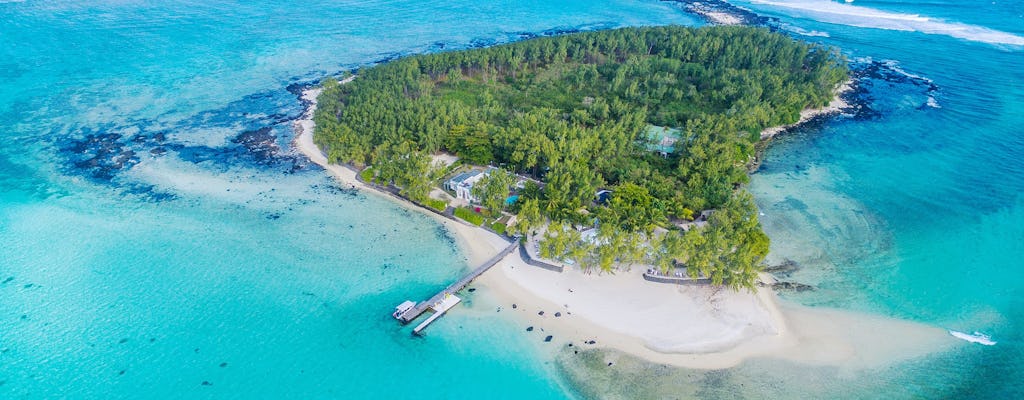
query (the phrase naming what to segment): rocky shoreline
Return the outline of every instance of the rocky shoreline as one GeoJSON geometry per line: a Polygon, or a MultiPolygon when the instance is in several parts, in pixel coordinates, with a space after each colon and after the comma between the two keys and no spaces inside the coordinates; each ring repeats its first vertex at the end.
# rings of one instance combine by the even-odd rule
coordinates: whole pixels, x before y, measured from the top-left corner
{"type": "Polygon", "coordinates": [[[674,3],[679,5],[688,12],[697,15],[709,23],[721,25],[770,26],[771,23],[778,20],[767,17],[761,16],[751,11],[721,0],[662,0],[663,2],[674,3]]]}

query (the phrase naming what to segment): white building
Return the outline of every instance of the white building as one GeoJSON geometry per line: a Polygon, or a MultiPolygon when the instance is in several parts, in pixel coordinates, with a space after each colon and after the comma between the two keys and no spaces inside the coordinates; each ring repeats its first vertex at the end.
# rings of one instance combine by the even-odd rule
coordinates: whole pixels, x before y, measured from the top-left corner
{"type": "Polygon", "coordinates": [[[445,182],[445,189],[455,193],[456,198],[465,200],[470,203],[478,201],[472,193],[472,188],[480,179],[489,174],[492,169],[485,171],[474,170],[458,174],[445,182]]]}

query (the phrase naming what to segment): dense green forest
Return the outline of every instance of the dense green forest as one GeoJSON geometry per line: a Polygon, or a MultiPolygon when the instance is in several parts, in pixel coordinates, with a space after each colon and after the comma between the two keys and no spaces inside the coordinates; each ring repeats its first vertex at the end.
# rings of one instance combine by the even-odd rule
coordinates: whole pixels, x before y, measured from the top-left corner
{"type": "MultiPolygon", "coordinates": [[[[440,150],[456,154],[466,163],[495,166],[542,181],[544,185],[527,187],[511,211],[519,214],[518,231],[525,233],[551,222],[542,251],[549,256],[576,259],[582,266],[604,268],[647,260],[665,269],[681,261],[691,274],[700,274],[735,287],[751,286],[768,247],[749,195],[737,189],[749,179],[746,172],[763,128],[797,122],[801,109],[826,105],[847,75],[845,60],[834,51],[762,29],[746,27],[655,27],[629,28],[533,39],[489,48],[411,56],[358,71],[358,78],[344,86],[331,79],[325,81],[316,116],[315,142],[327,152],[331,161],[372,167],[376,181],[396,184],[411,199],[424,199],[440,177],[432,168],[429,155],[440,150]],[[667,155],[649,150],[653,144],[645,133],[649,125],[678,128],[681,136],[667,155]],[[704,209],[715,209],[706,228],[682,232],[672,223],[690,219],[704,209]],[[571,225],[591,225],[600,220],[598,241],[573,240],[571,225]],[[595,203],[595,192],[603,187],[614,191],[606,204],[595,203]],[[668,234],[653,234],[656,227],[668,228],[668,234]]],[[[504,206],[492,200],[492,209],[504,206]]]]}

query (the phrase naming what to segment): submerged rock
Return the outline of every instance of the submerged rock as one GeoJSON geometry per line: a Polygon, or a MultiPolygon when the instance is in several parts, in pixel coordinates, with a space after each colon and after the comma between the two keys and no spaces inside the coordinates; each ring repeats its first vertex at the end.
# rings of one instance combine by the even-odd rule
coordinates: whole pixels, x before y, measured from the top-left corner
{"type": "Polygon", "coordinates": [[[239,144],[245,148],[259,161],[266,162],[271,160],[276,156],[280,149],[276,142],[276,137],[273,133],[272,127],[263,127],[258,129],[244,132],[232,139],[232,143],[239,144]]]}
{"type": "Polygon", "coordinates": [[[793,282],[778,282],[771,285],[772,288],[778,290],[793,290],[797,292],[802,292],[816,289],[813,286],[805,284],[793,282]]]}
{"type": "Polygon", "coordinates": [[[798,263],[792,260],[787,259],[780,264],[765,267],[763,271],[777,275],[787,275],[798,270],[800,267],[798,263]]]}

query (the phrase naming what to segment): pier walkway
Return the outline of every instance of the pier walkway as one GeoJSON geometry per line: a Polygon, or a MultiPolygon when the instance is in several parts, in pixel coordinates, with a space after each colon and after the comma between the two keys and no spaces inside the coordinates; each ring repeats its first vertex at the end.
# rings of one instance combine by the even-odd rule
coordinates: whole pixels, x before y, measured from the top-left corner
{"type": "Polygon", "coordinates": [[[518,248],[518,240],[514,242],[460,279],[439,292],[429,299],[399,313],[396,312],[395,318],[403,324],[408,324],[429,310],[435,311],[433,315],[414,329],[414,334],[418,334],[432,322],[438,318],[451,308],[461,301],[455,294],[463,289],[473,280],[481,275],[518,248]]]}

